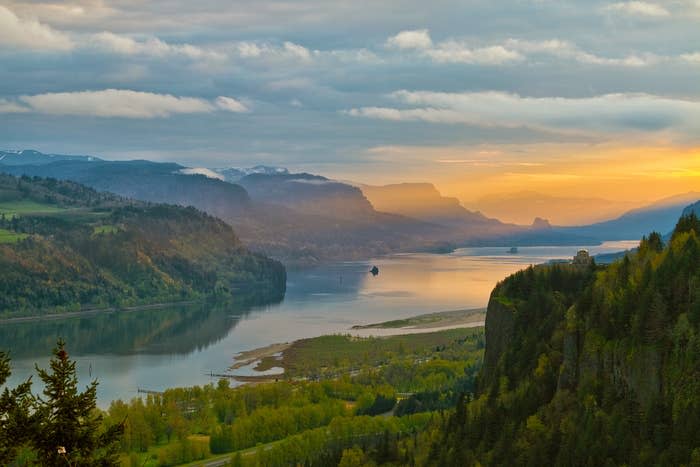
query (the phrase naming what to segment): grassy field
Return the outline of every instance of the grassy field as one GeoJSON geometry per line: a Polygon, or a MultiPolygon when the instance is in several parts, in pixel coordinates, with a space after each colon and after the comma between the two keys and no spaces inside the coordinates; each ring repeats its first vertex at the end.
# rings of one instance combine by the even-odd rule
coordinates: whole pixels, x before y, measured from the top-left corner
{"type": "Polygon", "coordinates": [[[13,232],[5,229],[0,229],[0,244],[15,243],[27,237],[27,234],[13,232]]]}
{"type": "Polygon", "coordinates": [[[95,226],[93,232],[95,235],[104,234],[111,234],[116,233],[120,230],[117,226],[113,225],[98,225],[100,226],[95,226]]]}
{"type": "Polygon", "coordinates": [[[434,332],[386,337],[378,337],[360,338],[347,335],[330,335],[296,341],[283,351],[281,358],[269,356],[262,359],[256,369],[262,371],[275,367],[284,367],[286,375],[292,377],[308,375],[316,370],[357,368],[366,365],[374,366],[383,364],[394,355],[405,356],[412,356],[418,359],[434,355],[436,350],[451,346],[468,336],[483,335],[483,328],[460,328],[434,332]]]}
{"type": "Polygon", "coordinates": [[[55,205],[35,202],[30,200],[21,200],[19,201],[0,202],[0,213],[4,213],[6,217],[14,217],[15,215],[46,214],[59,213],[67,209],[55,205]]]}

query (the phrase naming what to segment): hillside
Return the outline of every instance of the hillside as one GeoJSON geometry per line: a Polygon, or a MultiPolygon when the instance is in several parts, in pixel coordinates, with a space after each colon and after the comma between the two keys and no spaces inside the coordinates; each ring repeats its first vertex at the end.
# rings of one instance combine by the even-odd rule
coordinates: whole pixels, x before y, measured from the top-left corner
{"type": "Polygon", "coordinates": [[[605,268],[564,265],[531,267],[504,280],[492,292],[486,319],[486,353],[475,400],[457,406],[456,412],[440,428],[431,449],[431,465],[583,465],[696,465],[700,458],[700,277],[700,223],[696,216],[681,217],[667,246],[655,232],[642,240],[639,251],[605,268]]]}
{"type": "Polygon", "coordinates": [[[568,233],[591,237],[600,240],[626,240],[638,238],[651,231],[658,231],[664,233],[670,232],[686,206],[700,199],[700,193],[691,192],[660,200],[647,206],[629,211],[618,217],[608,221],[587,225],[568,227],[557,227],[555,231],[561,233],[568,233]]]}
{"type": "Polygon", "coordinates": [[[462,206],[457,198],[446,197],[442,196],[435,186],[429,183],[401,183],[381,186],[362,185],[361,189],[377,210],[384,212],[389,212],[403,215],[435,223],[459,226],[470,224],[481,227],[501,228],[506,227],[495,219],[488,219],[480,213],[467,210],[462,206]]]}
{"type": "Polygon", "coordinates": [[[0,161],[1,171],[17,175],[52,177],[78,182],[94,188],[145,201],[193,206],[231,224],[245,245],[254,250],[281,260],[290,265],[307,265],[330,260],[356,260],[403,250],[432,248],[448,236],[443,228],[405,217],[376,212],[357,188],[308,174],[287,174],[275,171],[248,174],[239,181],[247,187],[198,174],[189,175],[181,173],[184,167],[177,164],[145,161],[104,161],[62,160],[54,162],[45,154],[41,164],[5,165],[0,161]]]}
{"type": "Polygon", "coordinates": [[[242,178],[237,182],[246,189],[254,200],[282,205],[306,214],[348,219],[355,219],[375,215],[376,211],[372,205],[358,188],[320,176],[306,173],[292,174],[277,174],[255,173],[242,178]]]}
{"type": "Polygon", "coordinates": [[[282,297],[285,285],[285,271],[280,263],[250,252],[243,246],[229,225],[196,209],[135,201],[100,192],[72,182],[35,178],[0,175],[0,234],[0,267],[3,279],[0,283],[0,313],[10,315],[23,312],[73,310],[185,300],[215,295],[226,296],[243,294],[254,288],[272,299],[282,297]]]}
{"type": "Polygon", "coordinates": [[[692,214],[696,214],[695,215],[700,217],[700,201],[698,201],[686,207],[683,211],[682,215],[684,216],[688,216],[692,214]]]}

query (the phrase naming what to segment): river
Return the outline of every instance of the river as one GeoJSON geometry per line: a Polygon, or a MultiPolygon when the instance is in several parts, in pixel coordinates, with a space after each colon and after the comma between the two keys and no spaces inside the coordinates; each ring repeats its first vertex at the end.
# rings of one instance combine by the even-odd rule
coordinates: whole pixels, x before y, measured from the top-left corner
{"type": "MultiPolygon", "coordinates": [[[[0,348],[11,350],[13,371],[9,384],[13,386],[34,373],[34,365],[47,366],[50,351],[59,335],[66,340],[69,353],[76,361],[81,386],[95,378],[99,380],[98,404],[106,408],[111,400],[136,398],[138,388],[159,391],[169,387],[203,385],[213,381],[209,374],[226,372],[235,353],[279,342],[288,342],[301,338],[348,331],[350,326],[404,318],[424,313],[483,307],[496,283],[512,273],[529,265],[573,257],[577,247],[521,247],[517,254],[508,254],[505,248],[489,247],[460,249],[450,254],[398,254],[364,262],[344,262],[288,273],[287,293],[280,303],[262,306],[243,302],[217,306],[201,304],[150,310],[92,315],[45,321],[0,324],[0,348]],[[367,271],[374,265],[380,269],[375,277],[367,271]]],[[[615,252],[636,246],[638,241],[616,241],[589,248],[591,254],[615,252]]]]}

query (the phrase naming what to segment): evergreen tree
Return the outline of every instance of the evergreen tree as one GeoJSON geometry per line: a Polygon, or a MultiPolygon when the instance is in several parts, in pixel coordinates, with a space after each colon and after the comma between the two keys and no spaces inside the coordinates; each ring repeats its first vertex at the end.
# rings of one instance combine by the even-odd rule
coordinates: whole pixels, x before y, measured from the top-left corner
{"type": "Polygon", "coordinates": [[[700,219],[696,216],[695,212],[690,212],[690,213],[681,217],[678,222],[676,226],[672,235],[672,238],[674,238],[678,235],[685,232],[695,231],[697,235],[700,232],[700,219]]]}
{"type": "Polygon", "coordinates": [[[101,429],[102,417],[96,410],[96,399],[97,381],[93,381],[83,392],[79,392],[75,361],[70,360],[63,341],[59,340],[53,352],[54,357],[50,360],[50,371],[37,368],[38,373],[45,386],[43,393],[46,399],[39,397],[37,410],[39,425],[34,437],[34,443],[40,463],[44,465],[99,466],[119,465],[117,454],[118,440],[123,430],[122,423],[101,429]]]}
{"type": "MultiPolygon", "coordinates": [[[[5,388],[0,396],[0,465],[7,465],[16,457],[18,449],[30,439],[31,431],[35,424],[35,420],[31,413],[31,407],[33,400],[31,393],[31,380],[29,379],[14,389],[5,388]]],[[[11,374],[10,359],[6,353],[0,351],[0,388],[4,385],[11,374]]]]}

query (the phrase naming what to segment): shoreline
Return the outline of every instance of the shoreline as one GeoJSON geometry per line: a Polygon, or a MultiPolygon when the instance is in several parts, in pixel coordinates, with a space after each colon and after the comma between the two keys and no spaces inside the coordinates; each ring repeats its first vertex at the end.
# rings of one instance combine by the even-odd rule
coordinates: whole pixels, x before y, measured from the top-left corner
{"type": "Polygon", "coordinates": [[[4,318],[0,318],[0,324],[24,322],[31,322],[71,318],[107,313],[126,313],[182,305],[190,305],[203,302],[202,300],[189,300],[187,301],[154,303],[152,304],[137,305],[121,308],[116,307],[98,308],[67,312],[55,313],[49,313],[45,314],[4,318]]]}
{"type": "Polygon", "coordinates": [[[407,318],[363,325],[358,325],[352,326],[351,330],[355,331],[359,330],[378,329],[395,329],[400,330],[429,329],[464,324],[471,324],[476,322],[485,321],[486,306],[481,308],[463,309],[423,314],[407,318]]]}

